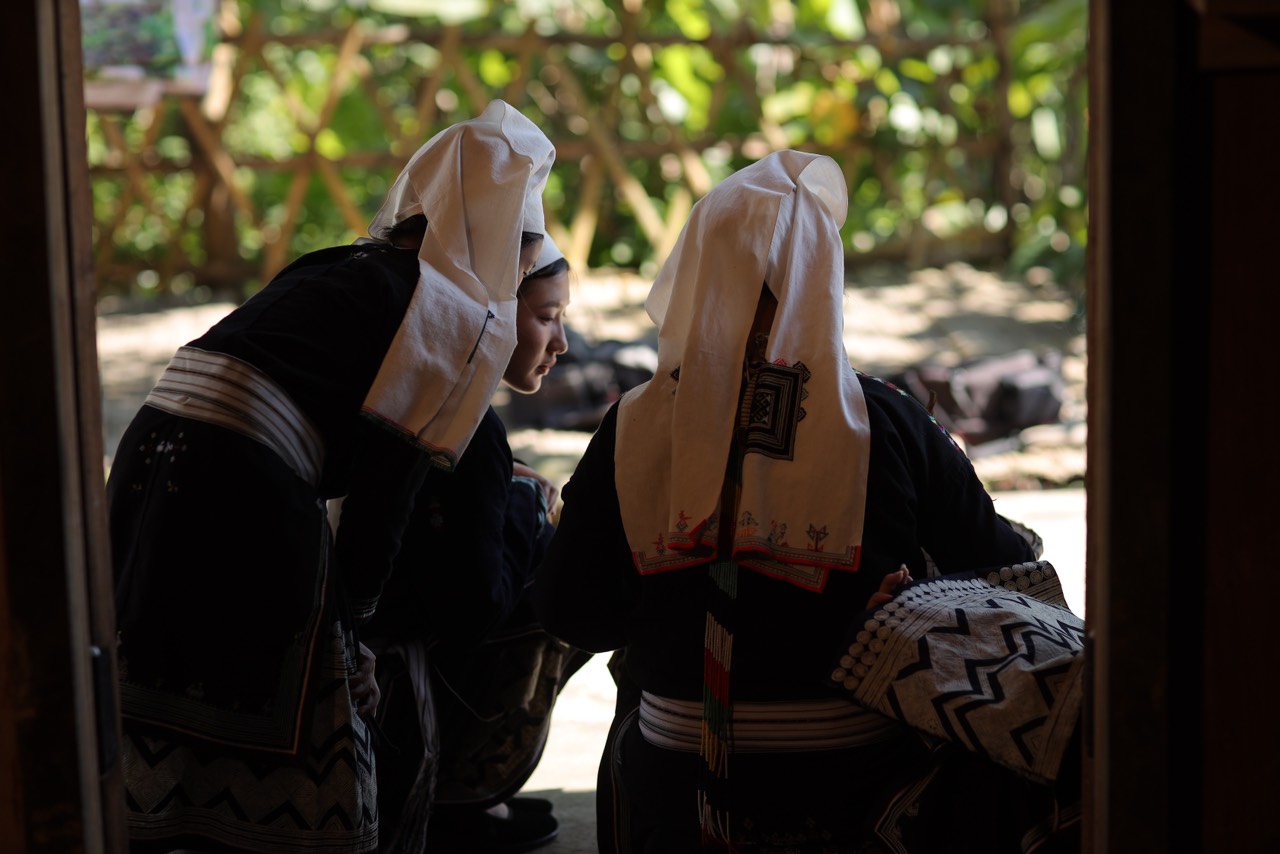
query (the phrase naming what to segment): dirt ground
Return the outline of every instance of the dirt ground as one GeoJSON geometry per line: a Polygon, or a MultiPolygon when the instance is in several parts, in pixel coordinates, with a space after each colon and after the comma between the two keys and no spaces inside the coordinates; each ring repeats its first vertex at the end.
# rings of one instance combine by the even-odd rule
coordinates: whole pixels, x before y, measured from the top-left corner
{"type": "MultiPolygon", "coordinates": [[[[1034,285],[1008,279],[958,263],[946,268],[904,272],[887,269],[862,271],[852,277],[845,296],[845,342],[854,366],[877,376],[892,376],[913,365],[929,362],[953,364],[1025,350],[1061,353],[1065,394],[1058,423],[1028,428],[1009,441],[970,448],[975,467],[989,489],[1002,491],[1080,486],[1085,472],[1085,337],[1074,320],[1075,304],[1053,283],[1034,285]]],[[[138,313],[102,313],[98,323],[106,464],[114,453],[119,437],[175,349],[203,332],[232,308],[227,302],[138,313]]],[[[642,305],[650,283],[631,273],[597,271],[576,281],[568,321],[589,342],[642,340],[654,331],[642,305]]],[[[515,429],[510,438],[515,454],[563,485],[591,435],[584,431],[515,429]]]]}

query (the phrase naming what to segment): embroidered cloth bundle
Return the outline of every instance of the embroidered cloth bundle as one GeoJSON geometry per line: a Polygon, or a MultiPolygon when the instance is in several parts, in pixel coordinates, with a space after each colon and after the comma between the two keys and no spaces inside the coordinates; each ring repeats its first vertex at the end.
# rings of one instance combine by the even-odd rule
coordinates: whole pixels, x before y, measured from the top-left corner
{"type": "Polygon", "coordinates": [[[1056,780],[1067,746],[1077,726],[1083,696],[1084,622],[1067,608],[1056,572],[1047,561],[1010,566],[980,577],[971,573],[945,576],[912,584],[888,603],[866,613],[856,626],[831,674],[832,684],[847,691],[856,701],[925,733],[958,743],[1036,782],[1056,780]]]}

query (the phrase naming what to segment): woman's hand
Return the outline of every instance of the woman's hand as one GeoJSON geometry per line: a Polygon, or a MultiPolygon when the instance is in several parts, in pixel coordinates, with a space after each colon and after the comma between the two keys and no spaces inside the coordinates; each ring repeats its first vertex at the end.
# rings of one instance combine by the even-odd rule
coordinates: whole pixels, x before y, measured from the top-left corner
{"type": "Polygon", "coordinates": [[[554,514],[559,496],[559,488],[544,476],[523,463],[515,462],[513,466],[515,476],[531,478],[535,480],[541,485],[546,501],[549,514],[554,514]]]}
{"type": "Polygon", "coordinates": [[[350,693],[358,714],[365,717],[372,716],[376,711],[380,698],[380,690],[375,677],[376,656],[362,643],[358,643],[356,672],[350,675],[348,681],[350,693]]]}
{"type": "Polygon", "coordinates": [[[881,582],[879,590],[871,595],[867,604],[867,609],[875,608],[892,600],[898,591],[912,580],[906,565],[902,564],[897,571],[885,575],[881,582]]]}

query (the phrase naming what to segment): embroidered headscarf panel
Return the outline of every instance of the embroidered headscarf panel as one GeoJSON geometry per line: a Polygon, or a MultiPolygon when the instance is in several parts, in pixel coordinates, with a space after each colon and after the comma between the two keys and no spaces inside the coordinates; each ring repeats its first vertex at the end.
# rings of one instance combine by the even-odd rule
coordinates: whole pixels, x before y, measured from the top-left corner
{"type": "Polygon", "coordinates": [[[554,147],[538,127],[509,104],[494,100],[479,117],[448,127],[423,145],[403,168],[370,226],[372,236],[415,214],[424,213],[429,223],[418,253],[419,279],[415,294],[363,406],[366,412],[422,446],[441,467],[452,468],[466,447],[492,397],[516,343],[515,323],[521,232],[545,233],[542,194],[555,156],[554,147]]]}
{"type": "Polygon", "coordinates": [[[658,275],[645,306],[659,329],[659,367],[654,379],[625,396],[620,406],[615,464],[623,521],[638,569],[643,573],[700,564],[716,555],[720,494],[741,405],[745,407],[741,488],[732,539],[734,556],[740,563],[810,589],[822,589],[829,568],[856,569],[862,531],[869,439],[865,401],[843,346],[843,247],[839,232],[848,206],[844,175],[831,158],[794,151],[774,153],[726,179],[695,205],[672,253],[658,275]],[[768,364],[756,371],[750,399],[739,401],[744,353],[763,282],[779,301],[767,345],[768,364]]]}

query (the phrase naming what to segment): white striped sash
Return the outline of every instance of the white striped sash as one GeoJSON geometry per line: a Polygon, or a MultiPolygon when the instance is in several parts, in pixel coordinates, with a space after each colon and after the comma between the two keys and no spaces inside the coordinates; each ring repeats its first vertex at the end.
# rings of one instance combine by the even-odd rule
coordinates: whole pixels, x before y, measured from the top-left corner
{"type": "MultiPolygon", "coordinates": [[[[731,731],[734,753],[774,753],[816,751],[869,745],[883,741],[900,733],[903,726],[893,719],[840,698],[780,702],[735,702],[732,707],[731,731]]],[[[642,736],[652,745],[687,752],[699,752],[703,725],[703,707],[701,702],[667,698],[643,691],[638,715],[642,736]]]]}
{"type": "Polygon", "coordinates": [[[282,458],[298,476],[314,487],[318,484],[323,464],[324,447],[319,433],[286,393],[270,378],[247,363],[226,355],[184,346],[177,351],[157,383],[145,400],[146,404],[170,413],[230,429],[265,445],[282,458]]]}

